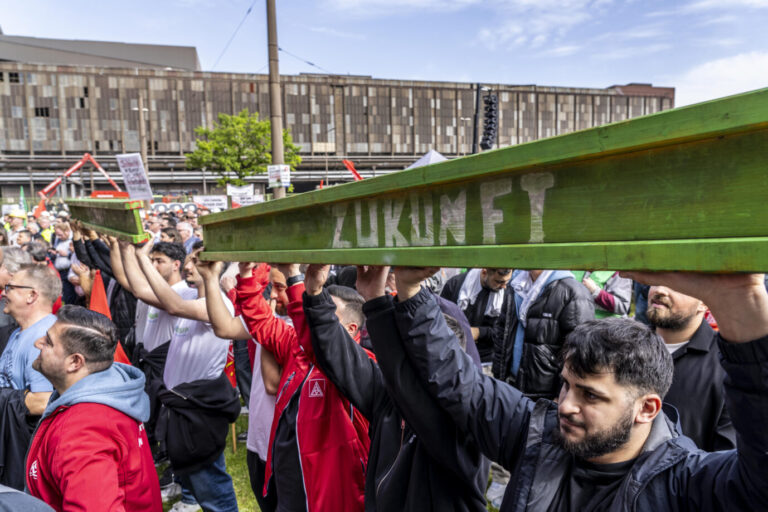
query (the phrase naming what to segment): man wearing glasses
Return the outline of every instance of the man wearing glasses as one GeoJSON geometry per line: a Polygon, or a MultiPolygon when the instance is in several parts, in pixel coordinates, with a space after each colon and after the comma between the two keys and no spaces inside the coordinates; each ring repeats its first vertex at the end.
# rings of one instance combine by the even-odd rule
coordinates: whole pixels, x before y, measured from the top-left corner
{"type": "Polygon", "coordinates": [[[21,266],[4,286],[5,312],[13,317],[19,326],[11,335],[0,359],[0,406],[4,412],[1,424],[4,444],[7,448],[0,456],[4,468],[0,482],[15,488],[23,488],[24,466],[24,457],[37,416],[42,414],[53,390],[52,384],[31,365],[41,352],[34,345],[35,341],[43,336],[57,319],[52,313],[53,304],[61,293],[61,283],[58,273],[47,266],[26,264],[21,266]]]}

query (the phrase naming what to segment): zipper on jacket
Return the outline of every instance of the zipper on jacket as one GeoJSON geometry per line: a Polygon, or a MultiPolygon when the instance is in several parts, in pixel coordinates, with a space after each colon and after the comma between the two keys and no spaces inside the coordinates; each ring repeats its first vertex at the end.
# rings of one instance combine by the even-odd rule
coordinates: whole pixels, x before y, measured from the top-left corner
{"type": "Polygon", "coordinates": [[[399,459],[400,453],[401,455],[404,439],[404,434],[405,420],[401,418],[401,435],[399,448],[398,453],[395,459],[390,467],[382,478],[377,485],[376,490],[376,496],[378,497],[379,492],[381,486],[391,473],[396,465],[399,459]]]}
{"type": "Polygon", "coordinates": [[[283,386],[280,390],[276,397],[276,402],[279,402],[280,398],[292,380],[296,374],[295,370],[286,380],[283,386]]]}

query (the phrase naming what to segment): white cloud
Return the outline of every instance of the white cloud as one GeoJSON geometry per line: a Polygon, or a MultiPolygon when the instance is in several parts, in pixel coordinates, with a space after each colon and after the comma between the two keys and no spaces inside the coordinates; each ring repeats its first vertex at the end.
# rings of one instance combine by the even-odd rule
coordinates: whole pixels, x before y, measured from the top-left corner
{"type": "Polygon", "coordinates": [[[558,46],[543,52],[542,55],[557,57],[563,57],[572,55],[579,51],[582,47],[579,45],[561,45],[563,46],[558,46]]]}
{"type": "Polygon", "coordinates": [[[760,88],[768,87],[768,52],[750,52],[710,61],[696,66],[669,82],[676,87],[676,105],[680,106],[714,99],[760,88]]]}

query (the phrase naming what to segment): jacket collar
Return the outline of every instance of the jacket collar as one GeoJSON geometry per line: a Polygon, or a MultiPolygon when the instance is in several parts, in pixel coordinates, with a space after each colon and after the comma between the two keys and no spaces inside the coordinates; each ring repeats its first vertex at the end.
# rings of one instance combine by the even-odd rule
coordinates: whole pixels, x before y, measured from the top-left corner
{"type": "Polygon", "coordinates": [[[688,344],[673,353],[673,360],[676,360],[684,355],[689,351],[701,353],[706,353],[715,347],[715,332],[709,325],[706,319],[702,319],[702,322],[691,338],[688,344]]]}

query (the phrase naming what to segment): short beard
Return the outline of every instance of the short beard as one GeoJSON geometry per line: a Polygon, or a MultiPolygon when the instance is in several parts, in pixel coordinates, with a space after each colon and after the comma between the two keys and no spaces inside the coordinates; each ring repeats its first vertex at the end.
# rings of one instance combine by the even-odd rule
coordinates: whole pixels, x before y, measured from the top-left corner
{"type": "Polygon", "coordinates": [[[678,331],[684,329],[689,323],[692,317],[681,314],[670,314],[666,316],[662,315],[661,312],[653,308],[649,308],[646,313],[648,319],[650,324],[657,328],[667,329],[673,331],[678,331]]]}
{"type": "Polygon", "coordinates": [[[593,433],[587,433],[582,441],[574,442],[570,441],[563,436],[559,427],[555,432],[555,441],[565,450],[579,458],[587,460],[605,455],[618,449],[628,442],[634,421],[634,412],[632,407],[628,406],[622,417],[612,426],[606,430],[593,433]]]}

